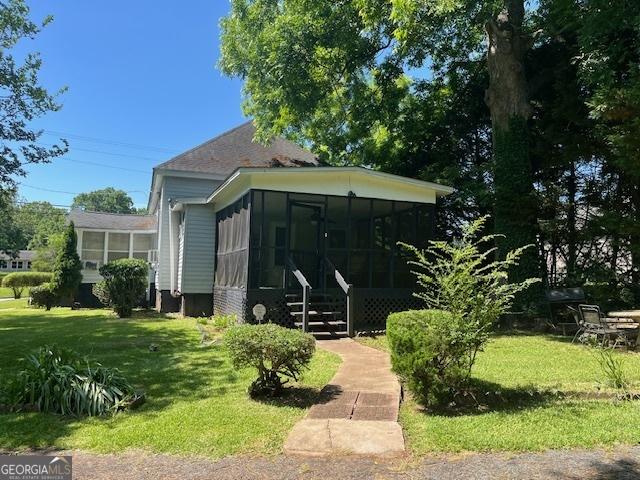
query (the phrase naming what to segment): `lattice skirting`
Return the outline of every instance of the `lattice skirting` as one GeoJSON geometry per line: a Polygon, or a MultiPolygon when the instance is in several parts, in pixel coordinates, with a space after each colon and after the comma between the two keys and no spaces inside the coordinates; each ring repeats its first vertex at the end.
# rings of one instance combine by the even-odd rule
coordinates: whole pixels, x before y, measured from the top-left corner
{"type": "Polygon", "coordinates": [[[236,288],[215,287],[213,296],[214,314],[217,315],[223,315],[236,314],[239,322],[244,322],[247,317],[246,313],[247,305],[247,290],[236,288]]]}
{"type": "Polygon", "coordinates": [[[264,321],[292,328],[295,326],[289,310],[286,304],[285,289],[253,289],[248,291],[247,302],[247,311],[246,318],[248,322],[252,323],[256,322],[252,312],[254,306],[259,303],[265,305],[267,312],[264,321]]]}
{"type": "Polygon", "coordinates": [[[422,302],[413,296],[411,290],[399,289],[356,289],[354,293],[354,311],[355,321],[354,326],[356,331],[369,331],[382,330],[386,329],[386,320],[390,313],[414,309],[424,308],[422,302]]]}

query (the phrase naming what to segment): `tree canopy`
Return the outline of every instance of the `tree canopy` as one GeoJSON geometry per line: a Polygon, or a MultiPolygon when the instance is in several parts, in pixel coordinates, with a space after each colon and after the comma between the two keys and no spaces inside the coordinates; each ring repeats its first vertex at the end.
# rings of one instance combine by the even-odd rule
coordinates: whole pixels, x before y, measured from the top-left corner
{"type": "Polygon", "coordinates": [[[47,113],[59,110],[61,106],[56,99],[64,90],[51,94],[40,84],[39,73],[42,61],[38,53],[29,53],[22,59],[14,57],[12,51],[21,40],[35,38],[42,28],[52,21],[52,17],[47,17],[38,24],[29,18],[29,9],[24,0],[0,0],[0,190],[6,190],[15,187],[15,176],[25,176],[25,164],[43,163],[64,154],[67,149],[67,142],[63,140],[52,146],[45,146],[37,142],[43,132],[30,127],[30,123],[35,119],[47,113]]]}
{"type": "Polygon", "coordinates": [[[536,276],[535,268],[545,269],[546,285],[585,285],[608,303],[631,304],[634,297],[620,292],[635,291],[635,301],[640,302],[640,180],[640,115],[640,3],[623,0],[482,0],[435,0],[344,0],[336,2],[305,0],[232,0],[232,11],[222,22],[221,68],[224,73],[244,79],[244,112],[255,119],[260,141],[282,133],[315,151],[329,163],[363,165],[394,173],[450,184],[457,190],[439,210],[439,231],[449,236],[471,219],[492,212],[494,224],[487,227],[508,236],[512,244],[503,245],[503,251],[535,242],[539,253],[528,258],[520,275],[536,276]]]}
{"type": "Polygon", "coordinates": [[[88,211],[112,213],[123,214],[132,214],[137,213],[132,198],[124,191],[111,187],[106,188],[86,193],[82,193],[74,197],[71,207],[88,211]]]}

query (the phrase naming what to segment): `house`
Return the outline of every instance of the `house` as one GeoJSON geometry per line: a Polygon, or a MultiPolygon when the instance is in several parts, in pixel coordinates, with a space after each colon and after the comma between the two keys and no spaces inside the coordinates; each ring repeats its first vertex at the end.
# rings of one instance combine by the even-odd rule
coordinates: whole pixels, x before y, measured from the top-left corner
{"type": "Polygon", "coordinates": [[[148,210],[157,220],[158,261],[155,273],[156,307],[163,312],[180,311],[186,315],[236,314],[241,321],[271,321],[331,336],[362,330],[383,329],[388,312],[417,306],[412,293],[416,283],[398,242],[424,245],[433,236],[436,199],[453,191],[450,187],[355,167],[321,166],[313,154],[282,138],[277,138],[267,147],[254,142],[255,127],[248,122],[154,168],[148,210]]]}
{"type": "Polygon", "coordinates": [[[99,267],[110,261],[123,258],[138,258],[149,262],[150,267],[149,284],[147,291],[147,300],[155,301],[155,277],[157,234],[157,218],[153,215],[128,215],[90,212],[73,209],[68,215],[68,220],[74,223],[75,230],[77,234],[77,247],[82,265],[82,282],[79,290],[78,301],[85,306],[98,306],[99,302],[92,292],[92,286],[103,278],[99,274],[99,267]]]}
{"type": "Polygon", "coordinates": [[[32,262],[35,255],[35,251],[25,250],[20,250],[15,258],[6,254],[0,253],[0,273],[8,273],[24,271],[30,271],[32,267],[32,262]]]}

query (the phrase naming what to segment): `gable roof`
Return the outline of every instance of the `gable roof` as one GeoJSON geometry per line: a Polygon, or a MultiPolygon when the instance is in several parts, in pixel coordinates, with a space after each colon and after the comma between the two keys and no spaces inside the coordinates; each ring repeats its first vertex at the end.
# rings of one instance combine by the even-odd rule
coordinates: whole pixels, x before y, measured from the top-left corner
{"type": "Polygon", "coordinates": [[[256,130],[253,121],[249,121],[157,166],[153,170],[173,170],[190,172],[229,175],[237,169],[243,167],[281,167],[318,166],[319,162],[314,154],[283,138],[279,137],[274,138],[270,144],[266,146],[253,141],[256,130]]]}
{"type": "Polygon", "coordinates": [[[98,212],[92,212],[74,209],[69,212],[68,216],[68,220],[73,222],[76,228],[81,228],[103,230],[143,231],[149,231],[156,230],[157,222],[157,217],[154,215],[143,215],[117,214],[98,212]]]}

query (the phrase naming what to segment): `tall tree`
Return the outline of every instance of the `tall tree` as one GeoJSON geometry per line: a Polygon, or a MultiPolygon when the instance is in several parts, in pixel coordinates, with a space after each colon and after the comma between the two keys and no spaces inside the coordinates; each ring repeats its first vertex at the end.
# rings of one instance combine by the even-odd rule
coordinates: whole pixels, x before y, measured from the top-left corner
{"type": "Polygon", "coordinates": [[[18,227],[23,233],[25,242],[23,248],[30,249],[36,249],[47,246],[50,237],[61,234],[64,231],[66,210],[54,207],[48,202],[28,202],[17,206],[15,220],[18,227]]]}
{"type": "Polygon", "coordinates": [[[88,211],[112,213],[123,214],[132,214],[137,213],[132,199],[125,191],[116,189],[112,187],[103,189],[77,195],[74,199],[71,207],[88,211]]]}
{"type": "Polygon", "coordinates": [[[67,149],[67,142],[62,140],[59,145],[48,147],[36,143],[43,132],[30,127],[31,121],[47,113],[59,110],[60,106],[56,101],[56,96],[62,93],[63,89],[52,95],[40,84],[38,76],[42,61],[38,53],[27,54],[21,62],[11,52],[21,40],[34,38],[44,26],[51,22],[52,17],[47,17],[38,24],[29,19],[29,9],[24,0],[0,1],[0,191],[15,187],[15,176],[25,176],[24,166],[28,164],[48,162],[53,158],[64,154],[67,149]]]}
{"type": "Polygon", "coordinates": [[[19,250],[24,248],[25,240],[23,233],[16,221],[16,206],[15,201],[16,195],[14,190],[0,190],[0,253],[4,253],[15,256],[19,250]]]}
{"type": "Polygon", "coordinates": [[[54,265],[52,283],[58,295],[62,300],[63,305],[71,304],[82,280],[82,265],[77,250],[77,237],[73,221],[65,229],[61,243],[62,248],[58,251],[54,265]]]}
{"type": "MultiPolygon", "coordinates": [[[[524,60],[531,42],[526,26],[524,0],[439,0],[428,2],[421,0],[349,0],[334,2],[311,0],[286,0],[282,2],[255,0],[232,0],[232,13],[222,21],[222,55],[220,64],[224,73],[244,78],[245,112],[256,119],[259,139],[283,133],[310,143],[320,154],[337,163],[354,162],[378,167],[385,162],[366,148],[386,136],[393,118],[416,94],[410,77],[428,68],[431,80],[445,86],[484,53],[488,75],[485,96],[491,117],[494,166],[492,173],[495,186],[494,215],[497,232],[508,236],[500,247],[504,251],[536,242],[537,212],[529,150],[528,120],[531,114],[524,60]]],[[[516,282],[539,272],[537,252],[531,249],[512,274],[516,282]]]]}

